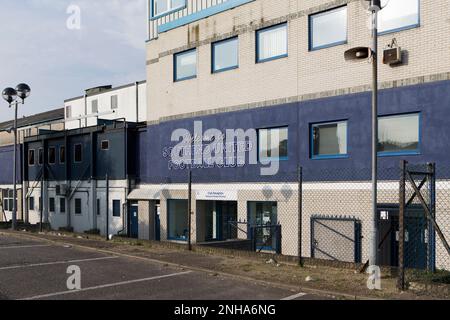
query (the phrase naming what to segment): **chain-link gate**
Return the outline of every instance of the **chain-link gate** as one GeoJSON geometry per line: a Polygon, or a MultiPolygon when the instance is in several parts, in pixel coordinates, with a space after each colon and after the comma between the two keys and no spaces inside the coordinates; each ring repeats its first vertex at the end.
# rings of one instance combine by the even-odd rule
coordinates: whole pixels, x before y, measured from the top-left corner
{"type": "MultiPolygon", "coordinates": [[[[399,267],[398,286],[403,291],[411,281],[432,279],[437,271],[437,266],[444,266],[449,264],[450,250],[447,240],[437,219],[436,202],[436,170],[434,164],[411,164],[402,160],[399,196],[398,228],[396,232],[396,239],[398,243],[398,263],[399,267]]],[[[444,181],[438,188],[444,192],[449,187],[444,181]]],[[[439,205],[445,210],[444,199],[438,199],[442,201],[439,205]]],[[[439,213],[448,217],[449,212],[443,210],[439,213]]],[[[442,227],[447,228],[447,224],[442,227]]],[[[441,223],[445,221],[440,219],[441,223]]]]}

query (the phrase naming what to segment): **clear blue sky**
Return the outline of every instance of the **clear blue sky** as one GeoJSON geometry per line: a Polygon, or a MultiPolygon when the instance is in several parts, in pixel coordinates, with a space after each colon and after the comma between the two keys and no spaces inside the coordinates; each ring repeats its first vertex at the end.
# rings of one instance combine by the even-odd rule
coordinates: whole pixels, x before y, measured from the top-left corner
{"type": "MultiPolygon", "coordinates": [[[[145,41],[147,37],[146,24],[146,0],[0,0],[0,90],[8,86],[14,86],[22,81],[28,83],[32,89],[32,94],[20,112],[20,116],[34,114],[44,111],[62,107],[65,99],[82,95],[85,89],[93,86],[111,84],[115,86],[145,79],[145,41]],[[80,7],[81,29],[67,29],[67,20],[72,16],[66,12],[70,4],[80,7]]],[[[12,119],[13,113],[7,106],[6,102],[0,100],[0,122],[12,119]]]]}

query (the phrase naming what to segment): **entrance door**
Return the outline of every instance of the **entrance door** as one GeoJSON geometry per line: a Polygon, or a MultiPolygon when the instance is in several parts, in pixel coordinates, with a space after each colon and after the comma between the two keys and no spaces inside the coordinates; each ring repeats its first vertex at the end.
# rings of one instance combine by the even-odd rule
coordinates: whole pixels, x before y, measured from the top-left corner
{"type": "Polygon", "coordinates": [[[130,208],[130,216],[129,220],[130,226],[130,237],[133,238],[138,238],[139,233],[138,226],[139,228],[138,213],[138,206],[136,205],[131,205],[130,208]]]}
{"type": "Polygon", "coordinates": [[[158,205],[155,205],[155,226],[154,224],[155,230],[155,239],[156,241],[160,241],[160,204],[156,204],[158,205]]]}
{"type": "MultiPolygon", "coordinates": [[[[406,210],[405,215],[405,254],[404,252],[405,268],[424,269],[427,267],[428,243],[428,225],[422,208],[418,207],[411,207],[406,210]]],[[[398,256],[399,252],[399,211],[398,206],[378,208],[378,226],[379,232],[378,237],[379,239],[378,264],[388,266],[399,266],[398,256]]]]}

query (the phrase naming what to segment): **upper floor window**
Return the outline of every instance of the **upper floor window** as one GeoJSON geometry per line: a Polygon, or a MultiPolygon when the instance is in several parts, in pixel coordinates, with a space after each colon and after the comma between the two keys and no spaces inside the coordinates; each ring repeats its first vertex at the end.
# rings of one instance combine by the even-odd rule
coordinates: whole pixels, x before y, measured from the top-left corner
{"type": "Polygon", "coordinates": [[[419,152],[420,140],[420,113],[414,113],[412,114],[405,114],[379,117],[378,124],[378,151],[380,155],[401,154],[416,154],[419,152]]]}
{"type": "Polygon", "coordinates": [[[71,106],[67,106],[66,109],[66,119],[70,118],[72,117],[72,113],[71,106]]]}
{"type": "Polygon", "coordinates": [[[174,57],[174,81],[186,80],[196,77],[197,69],[197,53],[196,49],[192,49],[187,51],[175,54],[174,57]]]}
{"type": "Polygon", "coordinates": [[[288,127],[280,127],[280,128],[258,129],[258,137],[259,159],[262,160],[287,160],[288,156],[288,127]]]}
{"type": "Polygon", "coordinates": [[[118,108],[118,96],[116,95],[112,95],[111,98],[111,110],[119,109],[118,108]]]}
{"type": "Polygon", "coordinates": [[[79,163],[82,162],[82,144],[77,144],[75,145],[74,146],[74,161],[75,163],[79,163]]]}
{"type": "Polygon", "coordinates": [[[186,0],[152,0],[152,17],[155,17],[170,13],[171,12],[185,7],[186,5],[186,0]]]}
{"type": "Polygon", "coordinates": [[[311,125],[311,155],[313,159],[342,157],[347,155],[347,121],[341,121],[339,122],[335,122],[315,124],[311,125]]]}
{"type": "Polygon", "coordinates": [[[64,164],[65,162],[66,155],[65,152],[65,146],[61,146],[59,150],[60,151],[59,154],[59,160],[60,164],[64,164]]]}
{"type": "Polygon", "coordinates": [[[94,114],[98,113],[98,100],[92,100],[91,102],[91,106],[92,114],[94,114]]]}
{"type": "Polygon", "coordinates": [[[289,54],[288,53],[287,23],[282,24],[259,30],[256,33],[256,60],[259,64],[259,62],[263,62],[274,59],[285,57],[289,54]]]}
{"type": "Polygon", "coordinates": [[[223,40],[212,44],[212,72],[218,72],[233,69],[238,67],[239,48],[238,43],[238,37],[234,37],[234,38],[223,40]]]}
{"type": "Polygon", "coordinates": [[[49,147],[48,150],[48,163],[52,165],[56,163],[56,148],[54,147],[49,147]]]}
{"type": "Polygon", "coordinates": [[[38,164],[41,165],[44,163],[44,152],[43,148],[39,148],[38,153],[38,164]]]}
{"type": "Polygon", "coordinates": [[[346,43],[347,39],[347,6],[337,8],[309,16],[309,49],[314,50],[335,45],[346,43]]]}
{"type": "Polygon", "coordinates": [[[102,141],[101,142],[101,150],[109,150],[109,140],[104,140],[102,141]]]}
{"type": "Polygon", "coordinates": [[[384,33],[391,32],[418,26],[420,20],[419,16],[420,8],[420,0],[381,0],[382,7],[385,7],[379,12],[378,19],[378,33],[384,33]]]}
{"type": "Polygon", "coordinates": [[[29,166],[34,166],[35,164],[35,150],[32,149],[28,151],[28,162],[29,166]]]}

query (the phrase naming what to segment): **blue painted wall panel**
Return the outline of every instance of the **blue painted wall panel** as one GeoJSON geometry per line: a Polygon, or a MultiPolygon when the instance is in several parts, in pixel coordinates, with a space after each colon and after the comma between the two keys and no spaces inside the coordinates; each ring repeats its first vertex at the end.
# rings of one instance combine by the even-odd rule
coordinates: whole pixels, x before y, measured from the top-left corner
{"type": "MultiPolygon", "coordinates": [[[[186,170],[169,170],[167,158],[163,157],[163,148],[177,144],[170,141],[171,133],[178,128],[185,128],[193,132],[194,120],[202,120],[204,131],[210,128],[216,128],[222,130],[240,128],[244,129],[283,126],[289,126],[288,156],[289,160],[280,162],[280,172],[275,176],[260,177],[260,165],[249,165],[239,168],[218,168],[194,169],[193,174],[197,182],[278,181],[295,181],[298,162],[303,166],[306,180],[340,180],[344,179],[357,180],[370,178],[371,125],[371,94],[370,92],[315,100],[278,106],[240,111],[188,119],[177,120],[150,126],[138,135],[138,165],[137,172],[141,182],[148,183],[186,182],[186,170]],[[348,119],[348,158],[314,160],[310,158],[310,124],[318,122],[339,120],[348,119]]],[[[414,112],[421,112],[422,120],[421,145],[421,154],[413,156],[401,156],[379,157],[382,178],[397,179],[400,159],[406,159],[413,163],[436,162],[438,167],[449,164],[448,156],[450,149],[450,131],[447,124],[450,119],[448,107],[450,103],[450,81],[383,90],[380,93],[379,115],[383,115],[414,112]]]]}
{"type": "MultiPolygon", "coordinates": [[[[13,184],[13,160],[14,146],[6,146],[0,147],[0,184],[13,184]]],[[[20,166],[21,150],[19,145],[17,151],[18,149],[17,156],[18,156],[17,163],[17,172],[18,182],[21,181],[21,164],[20,166]]]]}

